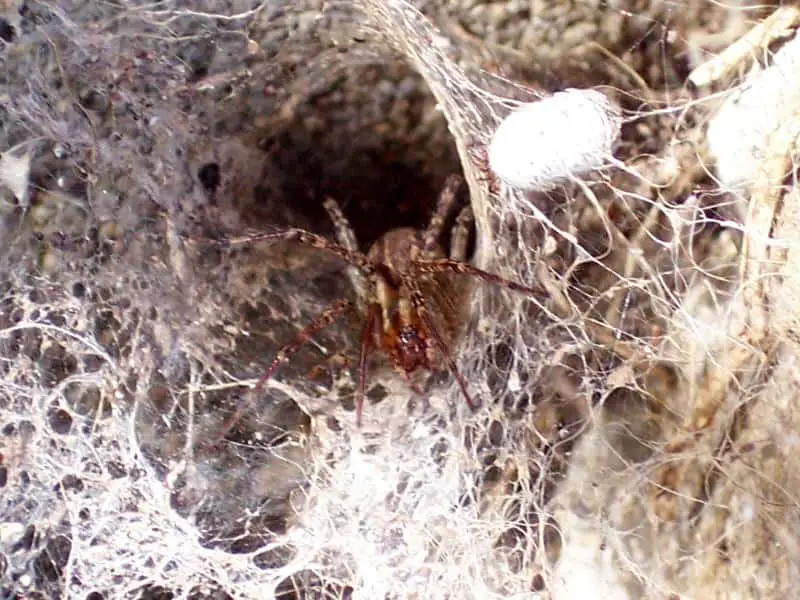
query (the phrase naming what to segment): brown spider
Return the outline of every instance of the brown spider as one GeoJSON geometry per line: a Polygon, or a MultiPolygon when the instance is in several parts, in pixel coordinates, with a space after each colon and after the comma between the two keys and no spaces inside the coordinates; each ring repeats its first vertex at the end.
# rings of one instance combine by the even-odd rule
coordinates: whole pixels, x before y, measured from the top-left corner
{"type": "MultiPolygon", "coordinates": [[[[446,257],[438,242],[446,219],[462,180],[457,174],[448,178],[428,227],[423,232],[407,227],[389,231],[376,241],[365,254],[357,250],[355,237],[344,216],[331,199],[324,203],[337,229],[338,244],[304,229],[295,228],[234,238],[224,241],[225,245],[269,241],[294,241],[314,247],[338,257],[353,267],[349,272],[365,316],[361,331],[356,396],[357,424],[361,425],[367,361],[371,348],[382,348],[394,367],[402,373],[413,390],[419,391],[409,378],[417,369],[434,370],[444,363],[455,378],[467,403],[472,409],[476,408],[449,349],[458,321],[458,286],[449,278],[450,273],[471,275],[515,291],[535,295],[538,291],[464,263],[467,244],[467,225],[473,217],[467,206],[458,217],[451,245],[451,257],[446,257]]],[[[353,301],[340,299],[329,306],[280,349],[256,384],[255,391],[259,390],[281,364],[293,354],[316,333],[330,325],[347,311],[357,308],[353,301]]]]}

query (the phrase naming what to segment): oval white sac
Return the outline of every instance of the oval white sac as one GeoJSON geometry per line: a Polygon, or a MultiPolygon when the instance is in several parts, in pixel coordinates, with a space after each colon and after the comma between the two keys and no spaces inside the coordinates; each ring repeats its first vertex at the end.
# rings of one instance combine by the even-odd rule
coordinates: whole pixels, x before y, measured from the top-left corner
{"type": "Polygon", "coordinates": [[[590,89],[568,89],[538,101],[524,104],[508,115],[495,132],[488,146],[488,160],[491,171],[507,185],[524,190],[543,190],[599,167],[611,156],[611,147],[619,136],[622,120],[620,110],[601,92],[590,89]]]}

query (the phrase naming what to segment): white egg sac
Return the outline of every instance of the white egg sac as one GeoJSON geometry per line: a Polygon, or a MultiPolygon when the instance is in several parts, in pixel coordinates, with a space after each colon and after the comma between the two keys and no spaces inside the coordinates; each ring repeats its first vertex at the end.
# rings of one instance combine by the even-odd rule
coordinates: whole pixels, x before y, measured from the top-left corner
{"type": "Polygon", "coordinates": [[[622,120],[619,108],[613,105],[605,95],[595,90],[568,89],[538,101],[522,105],[507,116],[494,133],[488,147],[488,160],[491,171],[507,185],[524,190],[543,190],[599,167],[611,156],[612,145],[619,136],[622,120]]]}

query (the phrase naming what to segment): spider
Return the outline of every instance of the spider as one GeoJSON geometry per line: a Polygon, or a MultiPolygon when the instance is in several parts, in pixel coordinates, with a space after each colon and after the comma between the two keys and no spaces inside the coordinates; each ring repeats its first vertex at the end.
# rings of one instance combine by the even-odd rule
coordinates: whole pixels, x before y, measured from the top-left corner
{"type": "Polygon", "coordinates": [[[254,389],[257,393],[283,362],[287,360],[315,334],[332,324],[345,313],[360,308],[364,316],[361,330],[355,402],[357,426],[361,426],[368,356],[373,349],[382,349],[392,364],[404,377],[413,391],[420,392],[410,378],[419,368],[430,371],[445,366],[456,380],[469,407],[474,410],[477,406],[468,392],[467,385],[457,367],[450,348],[459,320],[459,293],[462,289],[450,274],[469,275],[514,291],[534,295],[539,291],[474,267],[466,262],[467,234],[472,215],[468,205],[458,216],[452,237],[450,257],[446,256],[438,242],[463,179],[458,175],[450,175],[438,199],[437,207],[426,229],[399,228],[389,231],[376,241],[365,254],[358,250],[354,233],[334,201],[328,198],[325,204],[337,231],[337,243],[298,227],[228,239],[223,244],[247,244],[262,241],[285,241],[305,244],[340,258],[351,267],[348,271],[359,302],[343,299],[335,301],[303,328],[279,350],[259,379],[254,389]]]}

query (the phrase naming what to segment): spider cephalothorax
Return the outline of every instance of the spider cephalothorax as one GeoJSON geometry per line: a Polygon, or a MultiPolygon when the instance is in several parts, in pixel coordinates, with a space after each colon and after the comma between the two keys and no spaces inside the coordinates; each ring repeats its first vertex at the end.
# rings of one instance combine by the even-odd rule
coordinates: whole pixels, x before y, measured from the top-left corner
{"type": "Polygon", "coordinates": [[[373,244],[366,254],[358,251],[352,230],[334,202],[330,200],[325,203],[336,226],[339,243],[301,229],[290,229],[229,239],[225,244],[284,240],[306,244],[339,257],[356,269],[350,273],[358,298],[358,303],[343,299],[336,301],[297,334],[293,340],[281,348],[257,383],[257,391],[277,368],[317,332],[328,326],[347,311],[359,309],[365,315],[361,331],[356,396],[357,422],[361,423],[367,360],[371,349],[383,349],[395,368],[403,374],[414,390],[411,375],[419,369],[429,370],[445,367],[453,374],[470,408],[476,407],[468,391],[466,383],[456,367],[450,348],[455,341],[463,307],[460,297],[464,287],[452,275],[470,275],[515,291],[534,295],[538,291],[479,269],[465,262],[468,226],[472,217],[468,206],[457,218],[450,246],[450,256],[446,257],[439,243],[448,212],[453,204],[461,177],[451,176],[444,187],[435,212],[425,232],[403,227],[390,231],[373,244]]]}
{"type": "MultiPolygon", "coordinates": [[[[418,231],[410,228],[398,228],[385,234],[368,250],[367,257],[379,266],[366,294],[372,310],[380,314],[380,324],[375,320],[375,327],[381,329],[373,342],[374,347],[383,348],[395,368],[402,372],[410,380],[410,375],[418,369],[433,369],[437,367],[439,356],[431,339],[431,332],[411,300],[412,291],[407,282],[408,276],[415,276],[414,265],[419,261],[424,242],[418,231]]],[[[454,335],[452,324],[457,321],[457,291],[444,276],[435,277],[429,282],[417,281],[437,321],[436,326],[446,344],[452,343],[454,335]]],[[[427,253],[428,258],[443,258],[444,254],[437,242],[427,253]]]]}

